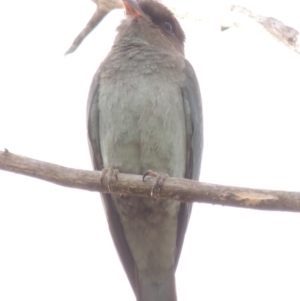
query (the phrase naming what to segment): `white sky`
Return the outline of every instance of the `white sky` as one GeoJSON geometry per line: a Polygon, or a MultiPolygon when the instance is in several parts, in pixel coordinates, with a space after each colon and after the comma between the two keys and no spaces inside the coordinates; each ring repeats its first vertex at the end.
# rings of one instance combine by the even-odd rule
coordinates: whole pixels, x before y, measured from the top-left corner
{"type": "MultiPolygon", "coordinates": [[[[300,140],[299,136],[300,72],[300,56],[266,35],[238,29],[219,32],[216,27],[190,22],[181,22],[187,34],[186,54],[196,69],[202,92],[205,123],[205,147],[201,180],[205,182],[270,189],[276,189],[300,191],[300,140]]],[[[123,14],[122,10],[111,13],[83,43],[76,53],[64,58],[63,54],[94,12],[95,6],[87,0],[53,0],[48,2],[35,0],[16,0],[0,2],[0,26],[1,36],[0,61],[0,148],[8,148],[11,152],[75,168],[91,169],[86,137],[85,118],[86,100],[92,76],[110,48],[114,35],[114,30],[123,14]]],[[[98,194],[65,188],[22,176],[0,171],[0,300],[129,300],[135,299],[112,244],[98,194]]],[[[300,214],[256,211],[195,204],[177,274],[178,300],[234,301],[271,300],[300,300],[300,214]]],[[[244,1],[231,3],[241,4],[259,13],[278,18],[287,24],[300,29],[298,0],[282,1],[244,1]]],[[[208,8],[205,1],[199,3],[199,9],[211,10],[225,7],[225,2],[215,0],[208,8]]]]}

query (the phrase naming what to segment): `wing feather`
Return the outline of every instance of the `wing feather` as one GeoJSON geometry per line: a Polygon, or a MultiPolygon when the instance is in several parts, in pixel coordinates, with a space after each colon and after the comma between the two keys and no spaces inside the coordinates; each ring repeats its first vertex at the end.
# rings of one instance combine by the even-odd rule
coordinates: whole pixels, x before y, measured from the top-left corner
{"type": "MultiPolygon", "coordinates": [[[[184,105],[186,123],[187,137],[187,149],[186,172],[185,177],[189,179],[198,180],[200,173],[203,145],[203,128],[202,105],[199,84],[192,66],[186,59],[184,72],[186,76],[186,82],[182,89],[182,94],[184,105]]],[[[184,239],[192,208],[192,203],[182,203],[180,209],[178,219],[177,242],[177,248],[175,262],[177,267],[184,239]]]]}

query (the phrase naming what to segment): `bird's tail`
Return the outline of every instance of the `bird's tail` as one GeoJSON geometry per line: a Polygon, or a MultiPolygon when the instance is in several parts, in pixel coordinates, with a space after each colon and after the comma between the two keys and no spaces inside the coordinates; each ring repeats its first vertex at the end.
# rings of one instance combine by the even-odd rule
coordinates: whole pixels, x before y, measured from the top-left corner
{"type": "Polygon", "coordinates": [[[172,272],[168,278],[162,283],[156,283],[152,281],[147,281],[147,277],[141,277],[139,283],[139,296],[136,301],[176,301],[177,299],[176,293],[175,276],[173,272],[172,272]]]}

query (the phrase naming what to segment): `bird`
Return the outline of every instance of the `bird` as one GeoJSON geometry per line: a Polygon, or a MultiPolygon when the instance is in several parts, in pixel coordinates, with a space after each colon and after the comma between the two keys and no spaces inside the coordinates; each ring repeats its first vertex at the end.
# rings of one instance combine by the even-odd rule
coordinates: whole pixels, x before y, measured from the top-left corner
{"type": "MultiPolygon", "coordinates": [[[[173,177],[199,180],[203,146],[203,122],[202,105],[199,85],[193,66],[185,59],[184,50],[185,34],[178,21],[170,10],[162,4],[154,0],[122,0],[126,17],[120,23],[112,48],[100,65],[92,81],[87,102],[87,127],[90,152],[94,169],[99,170],[112,168],[123,173],[143,175],[150,170],[173,177]]],[[[175,200],[160,200],[160,198],[124,196],[113,194],[101,194],[111,235],[137,301],[177,301],[175,274],[192,208],[192,204],[175,200]]]]}

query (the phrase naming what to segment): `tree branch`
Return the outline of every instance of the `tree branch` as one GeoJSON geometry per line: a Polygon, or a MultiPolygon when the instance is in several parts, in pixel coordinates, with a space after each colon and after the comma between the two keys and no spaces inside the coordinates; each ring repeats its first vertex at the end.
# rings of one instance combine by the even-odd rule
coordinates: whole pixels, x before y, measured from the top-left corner
{"type": "MultiPolygon", "coordinates": [[[[75,169],[61,166],[13,154],[6,150],[0,152],[0,169],[37,178],[43,180],[67,187],[87,190],[92,191],[98,191],[104,193],[110,193],[143,197],[151,197],[151,191],[156,179],[154,178],[147,178],[145,182],[142,181],[142,176],[138,175],[118,174],[118,181],[113,180],[109,183],[110,191],[108,187],[109,177],[104,175],[102,183],[100,184],[101,172],[75,169]]],[[[229,206],[265,210],[272,210],[281,211],[300,212],[300,193],[292,192],[266,190],[243,188],[202,183],[186,179],[172,178],[168,178],[165,182],[159,194],[159,199],[169,199],[178,200],[184,202],[191,202],[206,203],[229,206]]]]}
{"type": "Polygon", "coordinates": [[[248,9],[241,6],[236,5],[232,5],[230,13],[226,16],[226,20],[223,21],[221,25],[224,28],[233,27],[237,27],[258,30],[265,32],[269,34],[278,41],[283,43],[290,48],[300,54],[299,36],[299,32],[295,29],[284,24],[280,21],[274,18],[270,17],[266,17],[256,14],[248,9]]]}
{"type": "MultiPolygon", "coordinates": [[[[270,34],[272,37],[281,42],[298,53],[300,53],[299,32],[295,29],[284,24],[280,21],[274,18],[261,16],[252,12],[248,9],[237,5],[232,5],[226,16],[222,16],[222,20],[217,16],[213,19],[210,17],[203,16],[194,6],[189,6],[189,2],[183,3],[178,1],[162,0],[160,1],[170,8],[176,16],[180,18],[198,21],[214,23],[219,25],[221,29],[226,29],[232,27],[239,27],[263,31],[270,34]]],[[[111,10],[122,7],[122,0],[92,0],[97,6],[96,11],[85,27],[76,38],[71,46],[65,54],[68,54],[74,52],[85,38],[102,20],[111,10]]]]}
{"type": "Polygon", "coordinates": [[[88,34],[97,26],[110,11],[117,8],[121,8],[123,6],[121,0],[117,0],[101,1],[94,0],[92,1],[96,3],[97,7],[97,8],[93,15],[84,28],[78,35],[75,39],[70,47],[66,52],[65,55],[69,54],[75,51],[79,46],[88,34]]]}

